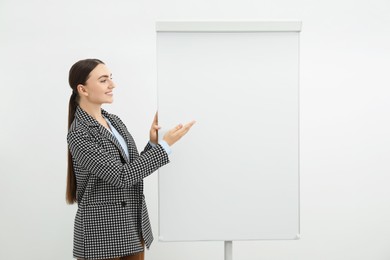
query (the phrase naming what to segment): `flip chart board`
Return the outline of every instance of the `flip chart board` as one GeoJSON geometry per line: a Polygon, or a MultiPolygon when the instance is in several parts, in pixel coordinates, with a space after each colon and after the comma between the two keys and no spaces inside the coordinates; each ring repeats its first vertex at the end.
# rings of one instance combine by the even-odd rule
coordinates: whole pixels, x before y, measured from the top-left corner
{"type": "Polygon", "coordinates": [[[300,22],[157,22],[157,77],[159,124],[163,127],[159,132],[160,139],[169,127],[192,120],[198,121],[188,134],[172,147],[173,152],[170,156],[171,163],[159,169],[159,240],[165,241],[295,239],[299,238],[299,42],[300,22]]]}

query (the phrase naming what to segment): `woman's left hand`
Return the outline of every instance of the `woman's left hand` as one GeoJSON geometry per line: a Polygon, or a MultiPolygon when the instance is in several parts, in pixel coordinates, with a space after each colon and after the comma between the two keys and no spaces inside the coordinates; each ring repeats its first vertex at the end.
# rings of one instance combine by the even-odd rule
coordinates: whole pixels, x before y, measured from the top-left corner
{"type": "Polygon", "coordinates": [[[158,130],[162,127],[158,126],[158,112],[156,112],[152,125],[150,131],[150,142],[157,144],[158,142],[158,130]]]}

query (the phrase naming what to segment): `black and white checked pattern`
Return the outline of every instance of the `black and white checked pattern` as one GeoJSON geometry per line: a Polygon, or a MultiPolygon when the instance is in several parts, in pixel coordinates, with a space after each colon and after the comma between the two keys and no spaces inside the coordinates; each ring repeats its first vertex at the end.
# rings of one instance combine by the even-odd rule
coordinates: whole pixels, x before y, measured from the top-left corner
{"type": "Polygon", "coordinates": [[[143,251],[141,239],[145,240],[145,245],[149,248],[153,240],[153,236],[143,193],[143,179],[155,171],[160,167],[168,163],[169,159],[167,154],[160,144],[153,148],[148,142],[143,152],[139,155],[135,142],[122,121],[116,116],[102,110],[102,114],[106,117],[124,138],[129,150],[129,159],[116,138],[104,127],[79,107],[77,107],[74,120],[68,132],[67,140],[72,157],[77,183],[77,194],[78,208],[75,219],[74,234],[74,247],[73,254],[75,258],[94,259],[100,259],[113,258],[132,254],[143,251]]]}

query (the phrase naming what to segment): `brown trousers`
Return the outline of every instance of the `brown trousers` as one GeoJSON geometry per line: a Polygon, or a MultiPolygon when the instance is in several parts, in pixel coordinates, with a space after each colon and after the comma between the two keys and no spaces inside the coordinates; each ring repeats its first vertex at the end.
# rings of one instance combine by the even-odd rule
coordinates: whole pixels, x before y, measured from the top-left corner
{"type": "MultiPolygon", "coordinates": [[[[106,259],[107,260],[144,260],[144,251],[133,255],[125,256],[116,258],[106,259]]],[[[142,241],[142,245],[144,246],[144,241],[142,241]]],[[[80,260],[84,260],[82,259],[77,259],[80,260]]]]}
{"type": "Polygon", "coordinates": [[[138,253],[134,255],[125,256],[117,258],[107,259],[108,260],[144,260],[144,252],[139,252],[141,253],[138,253]]]}

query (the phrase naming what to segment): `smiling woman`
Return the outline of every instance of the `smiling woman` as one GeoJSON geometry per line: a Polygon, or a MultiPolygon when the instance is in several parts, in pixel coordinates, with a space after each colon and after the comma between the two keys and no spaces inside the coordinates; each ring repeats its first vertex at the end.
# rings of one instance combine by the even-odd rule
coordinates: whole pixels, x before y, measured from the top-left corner
{"type": "Polygon", "coordinates": [[[189,122],[184,126],[180,124],[168,131],[159,143],[157,138],[158,122],[157,112],[150,130],[150,139],[143,151],[139,154],[133,138],[119,117],[109,113],[101,108],[102,103],[113,103],[113,91],[115,84],[112,79],[112,74],[104,63],[96,58],[77,61],[71,68],[69,74],[69,82],[72,92],[69,103],[68,132],[68,169],[66,199],[69,204],[78,203],[78,208],[75,219],[74,234],[74,245],[73,254],[76,259],[144,259],[144,245],[149,248],[153,240],[151,228],[143,192],[143,179],[154,172],[160,167],[169,162],[170,147],[184,136],[196,121],[189,122]]]}

